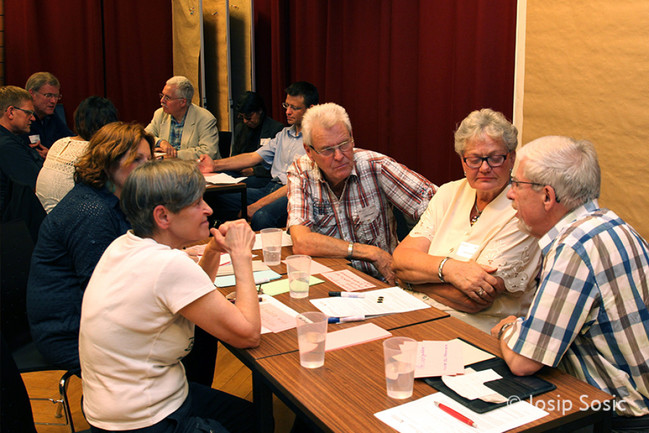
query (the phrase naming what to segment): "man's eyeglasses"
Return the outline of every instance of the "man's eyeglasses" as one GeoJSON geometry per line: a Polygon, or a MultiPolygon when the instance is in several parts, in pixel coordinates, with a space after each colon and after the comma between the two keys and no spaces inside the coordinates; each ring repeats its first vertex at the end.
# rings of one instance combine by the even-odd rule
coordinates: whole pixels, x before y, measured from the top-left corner
{"type": "Polygon", "coordinates": [[[285,102],[281,104],[284,109],[289,109],[289,108],[293,111],[299,111],[304,109],[307,107],[298,107],[285,102]]]}
{"type": "MultiPolygon", "coordinates": [[[[520,181],[513,177],[513,176],[511,177],[510,178],[510,182],[512,186],[512,189],[516,189],[520,188],[520,185],[527,184],[529,185],[543,187],[548,184],[536,183],[537,182],[520,181]]],[[[555,201],[560,204],[560,199],[556,193],[556,189],[550,185],[548,185],[548,186],[552,187],[555,193],[555,201]]]]}
{"type": "Polygon", "coordinates": [[[43,96],[44,98],[49,99],[55,99],[56,101],[60,101],[62,98],[62,94],[46,93],[42,93],[38,91],[35,92],[43,96]]]}
{"type": "Polygon", "coordinates": [[[538,183],[534,182],[522,181],[517,180],[515,177],[510,177],[510,183],[511,183],[513,187],[518,188],[521,186],[519,185],[525,184],[537,186],[545,186],[545,184],[538,183]]]}
{"type": "Polygon", "coordinates": [[[475,169],[480,168],[485,160],[491,168],[494,168],[502,166],[507,158],[508,154],[504,154],[500,155],[492,155],[485,157],[463,157],[462,159],[469,168],[475,169]]]}
{"type": "Polygon", "coordinates": [[[13,108],[21,111],[28,115],[28,117],[31,117],[35,115],[35,111],[23,109],[19,107],[13,106],[13,108]]]}
{"type": "Polygon", "coordinates": [[[175,100],[184,99],[186,98],[178,97],[171,97],[162,93],[159,93],[159,98],[164,101],[167,102],[171,100],[175,100]]]}
{"type": "Polygon", "coordinates": [[[337,149],[343,152],[349,151],[353,146],[355,139],[351,138],[348,140],[344,141],[338,145],[324,148],[319,151],[315,149],[312,145],[309,145],[316,153],[324,157],[332,157],[337,149]]]}

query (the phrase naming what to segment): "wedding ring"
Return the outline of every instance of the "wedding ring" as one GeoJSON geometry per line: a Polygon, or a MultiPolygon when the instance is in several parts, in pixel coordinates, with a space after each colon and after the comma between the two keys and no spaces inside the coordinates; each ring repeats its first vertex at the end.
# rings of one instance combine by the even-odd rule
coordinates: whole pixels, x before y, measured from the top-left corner
{"type": "Polygon", "coordinates": [[[482,297],[484,294],[485,293],[484,289],[480,288],[482,289],[480,289],[476,292],[478,296],[482,297]]]}

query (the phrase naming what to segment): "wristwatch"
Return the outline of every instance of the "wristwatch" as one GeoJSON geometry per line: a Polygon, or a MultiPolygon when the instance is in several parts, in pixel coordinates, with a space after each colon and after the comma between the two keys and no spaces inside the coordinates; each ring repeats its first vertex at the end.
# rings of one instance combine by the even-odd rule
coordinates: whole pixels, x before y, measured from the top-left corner
{"type": "Polygon", "coordinates": [[[346,258],[350,260],[353,258],[353,242],[349,242],[347,252],[347,256],[346,258]]]}

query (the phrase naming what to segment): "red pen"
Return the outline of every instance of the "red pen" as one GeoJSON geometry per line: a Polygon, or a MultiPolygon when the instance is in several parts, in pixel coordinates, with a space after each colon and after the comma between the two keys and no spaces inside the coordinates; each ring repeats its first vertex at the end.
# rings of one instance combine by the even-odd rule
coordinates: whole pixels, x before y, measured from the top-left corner
{"type": "Polygon", "coordinates": [[[433,402],[436,406],[448,414],[460,421],[470,426],[477,428],[477,424],[473,421],[451,408],[443,404],[438,402],[433,402]]]}

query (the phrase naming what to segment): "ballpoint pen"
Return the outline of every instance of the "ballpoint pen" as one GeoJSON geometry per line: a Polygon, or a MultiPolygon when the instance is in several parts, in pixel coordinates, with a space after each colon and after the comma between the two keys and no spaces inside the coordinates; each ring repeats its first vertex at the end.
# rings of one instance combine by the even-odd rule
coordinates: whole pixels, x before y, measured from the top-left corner
{"type": "Polygon", "coordinates": [[[362,293],[355,293],[345,292],[335,291],[331,291],[327,294],[331,297],[336,297],[357,298],[364,298],[366,294],[362,293]]]}
{"type": "Polygon", "coordinates": [[[362,321],[366,319],[367,317],[363,315],[359,315],[357,316],[335,317],[329,317],[327,322],[331,324],[342,323],[358,321],[362,321]]]}
{"type": "Polygon", "coordinates": [[[438,402],[434,402],[435,405],[443,411],[460,421],[470,426],[477,428],[477,424],[473,421],[467,417],[466,417],[453,409],[443,404],[438,402]]]}

